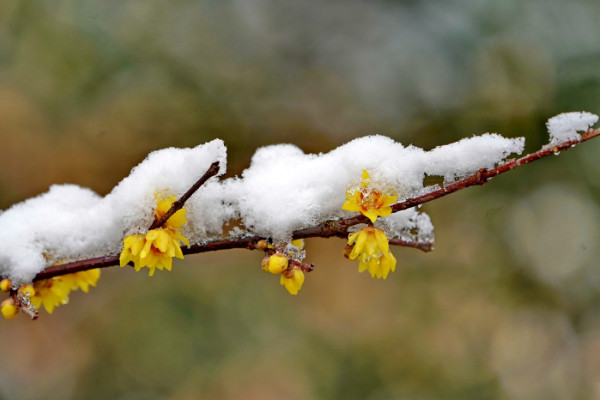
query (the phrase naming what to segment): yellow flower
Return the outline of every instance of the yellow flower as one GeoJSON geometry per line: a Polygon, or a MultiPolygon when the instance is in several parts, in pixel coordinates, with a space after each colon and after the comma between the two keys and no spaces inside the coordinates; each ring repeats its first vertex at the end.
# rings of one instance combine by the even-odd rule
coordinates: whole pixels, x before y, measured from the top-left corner
{"type": "Polygon", "coordinates": [[[129,236],[124,239],[124,247],[120,255],[120,266],[122,267],[129,263],[133,261],[135,270],[138,271],[144,266],[140,263],[140,259],[139,255],[141,251],[145,244],[145,239],[144,235],[140,234],[135,234],[129,236]]]}
{"type": "Polygon", "coordinates": [[[9,298],[5,300],[0,304],[0,311],[5,319],[11,319],[17,316],[20,309],[16,304],[14,299],[13,298],[9,298]]]}
{"type": "Polygon", "coordinates": [[[359,273],[369,269],[371,276],[386,279],[390,271],[395,271],[396,259],[389,250],[389,244],[385,233],[380,229],[372,227],[365,227],[359,231],[349,235],[348,244],[354,246],[348,257],[351,260],[359,259],[359,273]]]}
{"type": "Polygon", "coordinates": [[[286,288],[291,295],[296,295],[301,288],[304,281],[304,274],[300,268],[296,267],[292,267],[281,274],[280,283],[282,285],[286,288]]]}
{"type": "MultiPolygon", "coordinates": [[[[135,270],[138,271],[143,267],[148,267],[150,276],[154,275],[156,269],[163,270],[163,269],[172,270],[172,257],[183,259],[183,254],[180,246],[180,242],[190,245],[188,239],[180,233],[180,227],[187,223],[185,215],[188,210],[180,209],[169,218],[161,227],[148,231],[145,235],[141,234],[134,234],[129,236],[124,239],[124,245],[120,257],[120,266],[122,267],[133,261],[135,270]]],[[[164,216],[175,200],[175,195],[169,198],[158,202],[155,212],[155,217],[157,221],[164,216]]]]}
{"type": "Polygon", "coordinates": [[[374,223],[378,216],[385,217],[390,215],[392,211],[390,205],[396,202],[397,198],[396,193],[389,193],[393,195],[388,195],[370,187],[370,177],[367,171],[363,169],[363,177],[360,189],[349,188],[346,192],[347,201],[342,206],[343,210],[360,212],[374,223]]]}
{"type": "Polygon", "coordinates": [[[33,287],[34,294],[31,297],[31,304],[38,310],[42,304],[48,313],[53,313],[54,308],[62,304],[67,304],[69,300],[69,295],[71,291],[80,289],[87,293],[90,286],[95,286],[100,276],[100,269],[92,269],[94,270],[83,271],[34,282],[33,287]]]}
{"type": "Polygon", "coordinates": [[[288,258],[281,254],[280,252],[269,257],[266,263],[263,265],[262,269],[269,272],[273,274],[279,274],[285,271],[288,267],[288,258]]]}
{"type": "Polygon", "coordinates": [[[161,270],[166,269],[170,271],[172,267],[172,258],[176,257],[183,260],[183,254],[181,250],[178,238],[176,233],[170,230],[159,229],[155,229],[148,232],[145,237],[145,244],[139,254],[140,264],[149,268],[149,275],[153,276],[155,269],[161,270]]]}

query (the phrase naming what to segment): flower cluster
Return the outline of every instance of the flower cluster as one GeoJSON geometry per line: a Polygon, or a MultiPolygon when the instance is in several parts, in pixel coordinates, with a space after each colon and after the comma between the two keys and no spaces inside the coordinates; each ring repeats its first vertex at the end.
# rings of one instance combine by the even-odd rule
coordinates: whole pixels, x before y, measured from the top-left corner
{"type": "MultiPolygon", "coordinates": [[[[279,252],[274,254],[265,256],[262,263],[262,269],[275,275],[280,274],[280,284],[286,288],[291,295],[296,295],[301,288],[304,281],[304,274],[301,268],[297,265],[290,263],[288,258],[282,253],[279,252]]],[[[304,246],[304,242],[301,238],[300,240],[294,240],[291,244],[300,250],[302,250],[304,246]]]]}
{"type": "Polygon", "coordinates": [[[389,244],[386,235],[381,229],[372,227],[366,227],[348,236],[348,245],[353,245],[347,257],[351,260],[359,259],[359,273],[368,270],[373,278],[374,277],[386,279],[390,271],[395,271],[396,260],[393,254],[389,250],[389,244]]]}
{"type": "Polygon", "coordinates": [[[69,295],[71,291],[80,289],[85,293],[89,292],[89,286],[95,286],[100,276],[100,269],[91,269],[93,270],[83,271],[34,282],[33,287],[33,295],[30,297],[31,303],[37,310],[42,304],[48,313],[52,313],[55,307],[69,302],[69,295]]]}
{"type": "MultiPolygon", "coordinates": [[[[129,236],[124,239],[124,247],[120,256],[120,266],[122,267],[133,261],[136,272],[146,266],[149,270],[149,275],[153,276],[156,269],[163,270],[171,270],[173,257],[183,259],[183,254],[180,246],[180,242],[184,242],[188,247],[190,244],[187,238],[181,234],[180,229],[187,221],[185,215],[187,210],[181,209],[176,212],[160,227],[148,231],[145,235],[141,234],[134,234],[129,236]]],[[[175,199],[175,195],[158,202],[155,212],[155,217],[157,221],[161,219],[171,207],[175,199]]]]}
{"type": "Polygon", "coordinates": [[[8,319],[15,317],[21,309],[28,310],[33,313],[43,305],[45,309],[48,313],[53,313],[54,308],[62,304],[67,304],[69,300],[69,295],[71,291],[80,289],[87,294],[90,286],[95,286],[100,276],[100,269],[93,269],[55,277],[49,279],[39,280],[30,285],[22,285],[18,288],[13,288],[10,279],[5,279],[0,282],[0,290],[10,293],[10,297],[2,302],[0,306],[0,310],[3,316],[8,319]]]}
{"type": "MultiPolygon", "coordinates": [[[[367,226],[356,232],[350,234],[348,238],[348,251],[346,256],[351,260],[359,259],[359,272],[369,271],[372,277],[386,279],[390,271],[395,271],[396,261],[394,256],[389,250],[389,242],[384,232],[378,228],[367,226]]],[[[367,171],[363,169],[363,178],[359,189],[348,189],[346,193],[347,200],[341,208],[350,211],[357,211],[364,215],[373,223],[379,216],[384,217],[389,216],[392,211],[390,205],[396,202],[397,198],[396,193],[386,193],[371,186],[370,177],[367,171]]]]}

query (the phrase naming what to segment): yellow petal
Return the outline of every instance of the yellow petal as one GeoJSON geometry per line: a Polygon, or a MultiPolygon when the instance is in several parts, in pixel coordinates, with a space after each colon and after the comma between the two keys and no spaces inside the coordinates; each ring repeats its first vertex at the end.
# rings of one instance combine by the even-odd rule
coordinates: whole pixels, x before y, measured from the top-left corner
{"type": "Polygon", "coordinates": [[[389,271],[395,271],[395,269],[397,261],[391,251],[383,256],[381,262],[387,272],[385,273],[385,277],[383,278],[387,278],[387,275],[389,271]]]}
{"type": "Polygon", "coordinates": [[[154,242],[154,246],[162,253],[166,252],[168,246],[170,242],[170,238],[166,231],[162,229],[157,229],[156,238],[154,242]]]}
{"type": "Polygon", "coordinates": [[[382,198],[383,204],[383,206],[388,206],[395,203],[397,201],[397,197],[393,196],[384,195],[382,198]]]}
{"type": "Polygon", "coordinates": [[[292,274],[289,278],[285,276],[287,274],[281,274],[280,284],[285,286],[285,287],[291,295],[296,295],[301,288],[304,281],[304,273],[299,269],[292,269],[292,274]]]}
{"type": "Polygon", "coordinates": [[[378,240],[377,242],[376,236],[373,231],[370,230],[368,237],[365,244],[365,253],[370,257],[377,256],[379,253],[378,240]]]}
{"type": "Polygon", "coordinates": [[[184,209],[180,209],[170,217],[167,221],[167,225],[168,225],[174,228],[178,228],[187,223],[187,219],[185,215],[188,211],[184,209]]]}
{"type": "Polygon", "coordinates": [[[173,247],[174,251],[174,257],[181,259],[185,258],[184,257],[184,256],[181,249],[179,245],[178,244],[173,247]]]}
{"type": "Polygon", "coordinates": [[[350,245],[355,242],[358,236],[360,231],[352,233],[351,233],[348,238],[348,244],[350,245]]]}
{"type": "Polygon", "coordinates": [[[303,250],[305,246],[305,242],[304,239],[297,239],[291,241],[291,245],[295,246],[296,247],[300,250],[303,250]]]}
{"type": "Polygon", "coordinates": [[[382,217],[386,217],[390,215],[392,212],[392,211],[391,207],[383,207],[378,210],[377,209],[377,214],[382,217]]]}
{"type": "Polygon", "coordinates": [[[171,271],[172,267],[172,258],[170,257],[163,257],[162,262],[165,267],[168,271],[171,271]]]}
{"type": "MultiPolygon", "coordinates": [[[[145,243],[142,249],[139,254],[140,261],[141,261],[144,266],[146,263],[144,260],[148,257],[151,252],[151,250],[152,240],[148,239],[145,243]]],[[[148,235],[152,232],[154,231],[150,231],[148,235]]]]}
{"type": "Polygon", "coordinates": [[[377,245],[381,252],[386,253],[388,253],[389,249],[389,245],[388,240],[384,232],[380,229],[375,229],[375,237],[377,244],[377,245]]]}
{"type": "Polygon", "coordinates": [[[343,204],[342,209],[347,211],[360,212],[362,211],[362,208],[353,200],[348,200],[343,204]]]}
{"type": "Polygon", "coordinates": [[[120,260],[120,266],[123,267],[129,263],[133,259],[132,255],[129,250],[125,249],[123,249],[120,255],[119,262],[120,260]]]}
{"type": "Polygon", "coordinates": [[[362,214],[371,220],[372,223],[375,222],[378,216],[378,212],[376,210],[370,209],[366,211],[362,211],[362,214]]]}
{"type": "Polygon", "coordinates": [[[186,237],[179,233],[176,233],[176,238],[180,241],[187,245],[188,247],[190,246],[190,242],[189,241],[186,237]]]}
{"type": "Polygon", "coordinates": [[[364,272],[368,267],[368,263],[366,261],[360,260],[359,263],[359,272],[364,272]]]}
{"type": "Polygon", "coordinates": [[[358,236],[356,242],[353,249],[349,256],[349,259],[352,260],[357,259],[358,255],[362,253],[364,248],[367,241],[368,235],[365,231],[365,227],[358,232],[358,236]]]}

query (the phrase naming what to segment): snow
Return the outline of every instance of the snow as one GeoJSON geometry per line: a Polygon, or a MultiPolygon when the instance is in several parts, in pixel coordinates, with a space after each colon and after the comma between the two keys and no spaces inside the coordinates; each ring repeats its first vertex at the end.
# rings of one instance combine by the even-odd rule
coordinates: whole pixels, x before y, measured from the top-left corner
{"type": "Polygon", "coordinates": [[[88,189],[73,185],[52,185],[48,191],[36,197],[14,205],[0,215],[0,221],[4,229],[0,230],[0,276],[9,277],[16,282],[28,282],[42,269],[52,264],[118,253],[122,249],[122,239],[131,233],[145,231],[152,221],[156,193],[167,193],[180,196],[207,170],[211,163],[218,159],[221,163],[220,175],[226,171],[226,149],[221,139],[189,149],[165,149],[151,153],[104,198],[88,189]]]}
{"type": "MultiPolygon", "coordinates": [[[[400,200],[421,194],[430,189],[423,186],[425,176],[442,176],[447,183],[472,174],[481,168],[492,168],[513,153],[521,154],[524,144],[524,138],[508,139],[495,134],[483,134],[427,151],[411,145],[405,146],[387,137],[377,135],[358,138],[325,154],[306,154],[296,146],[288,144],[273,145],[257,149],[248,168],[240,176],[226,179],[211,178],[186,203],[188,223],[182,232],[195,244],[227,237],[223,230],[230,225],[233,236],[256,235],[273,238],[276,243],[290,242],[292,231],[356,214],[340,209],[346,198],[346,189],[360,186],[363,169],[371,175],[371,184],[385,191],[395,191],[400,200]]],[[[156,196],[181,195],[206,171],[212,162],[220,160],[220,176],[226,172],[226,146],[219,139],[188,149],[170,148],[153,152],[104,198],[87,189],[73,185],[54,185],[46,193],[13,206],[0,214],[0,276],[9,277],[18,282],[28,282],[47,265],[118,253],[121,249],[123,238],[133,233],[144,233],[152,222],[156,196]]],[[[433,226],[427,214],[411,209],[378,220],[377,224],[391,236],[413,241],[433,241],[433,226]]]]}
{"type": "Polygon", "coordinates": [[[588,112],[571,112],[560,114],[548,120],[547,126],[550,136],[550,141],[549,145],[554,146],[569,141],[579,139],[580,135],[576,132],[581,131],[586,131],[598,121],[598,116],[588,112]]]}

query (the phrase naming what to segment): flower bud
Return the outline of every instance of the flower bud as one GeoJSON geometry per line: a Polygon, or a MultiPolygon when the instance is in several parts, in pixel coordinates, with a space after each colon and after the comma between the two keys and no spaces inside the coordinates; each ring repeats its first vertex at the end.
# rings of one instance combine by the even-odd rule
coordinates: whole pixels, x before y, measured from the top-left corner
{"type": "Polygon", "coordinates": [[[30,285],[23,285],[19,288],[18,293],[21,295],[29,298],[34,296],[35,295],[35,291],[33,287],[30,285]]]}
{"type": "Polygon", "coordinates": [[[17,316],[18,313],[20,309],[19,308],[16,304],[15,300],[13,298],[9,298],[5,300],[0,304],[0,311],[5,319],[11,319],[17,316]]]}
{"type": "Polygon", "coordinates": [[[280,274],[288,268],[288,259],[282,253],[277,253],[271,256],[270,256],[268,261],[267,268],[268,271],[273,274],[280,274]]]}
{"type": "Polygon", "coordinates": [[[4,292],[8,292],[11,290],[12,286],[12,282],[10,279],[6,278],[7,279],[2,279],[0,282],[0,290],[4,292]]]}

